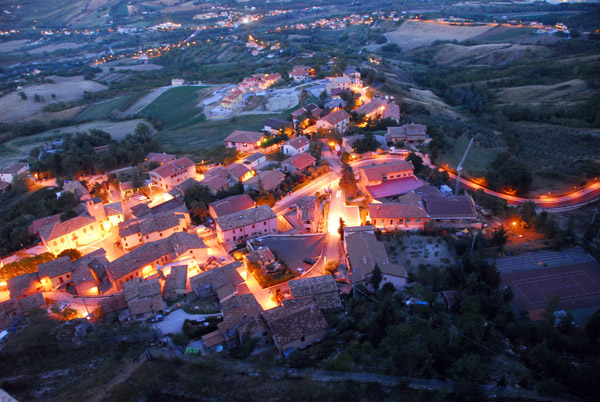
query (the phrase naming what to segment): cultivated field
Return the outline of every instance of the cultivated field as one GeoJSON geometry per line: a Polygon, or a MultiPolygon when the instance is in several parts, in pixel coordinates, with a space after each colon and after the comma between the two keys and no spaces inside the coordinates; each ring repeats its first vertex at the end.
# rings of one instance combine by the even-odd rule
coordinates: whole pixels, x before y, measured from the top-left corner
{"type": "Polygon", "coordinates": [[[95,92],[103,90],[107,88],[106,86],[90,80],[84,80],[82,76],[67,77],[49,76],[53,83],[49,84],[42,84],[25,87],[21,90],[27,95],[27,99],[23,100],[17,93],[21,91],[15,91],[0,98],[0,121],[11,123],[19,122],[41,112],[44,106],[48,104],[62,101],[67,102],[80,99],[85,91],[91,92],[95,92]],[[41,98],[41,102],[36,102],[34,98],[37,93],[41,98]],[[56,98],[51,98],[53,93],[56,98]]]}
{"type": "Polygon", "coordinates": [[[50,53],[58,50],[71,49],[75,49],[86,45],[83,43],[61,43],[59,44],[55,44],[44,46],[27,51],[27,53],[34,54],[40,54],[44,52],[50,53]]]}
{"type": "Polygon", "coordinates": [[[501,64],[505,64],[515,60],[523,60],[524,57],[533,57],[542,56],[551,52],[546,48],[541,46],[527,45],[519,45],[504,43],[499,44],[490,44],[467,46],[452,44],[447,44],[442,47],[434,57],[434,61],[441,64],[450,65],[464,64],[477,65],[488,65],[495,66],[501,64]]]}
{"type": "Polygon", "coordinates": [[[108,133],[116,140],[121,140],[128,134],[133,134],[137,125],[144,122],[149,128],[153,134],[155,131],[150,123],[143,119],[136,119],[132,120],[116,122],[103,120],[50,130],[34,135],[9,141],[5,145],[12,150],[17,151],[28,156],[30,150],[39,145],[62,138],[68,134],[79,132],[86,132],[92,129],[97,129],[102,130],[108,133]]]}
{"type": "Polygon", "coordinates": [[[107,63],[100,66],[103,72],[108,72],[112,68],[117,71],[127,70],[138,71],[148,71],[161,69],[164,67],[159,65],[153,64],[145,64],[123,65],[109,65],[107,63]]]}
{"type": "Polygon", "coordinates": [[[201,114],[201,109],[197,109],[198,97],[198,93],[203,87],[188,86],[171,88],[161,94],[151,103],[138,113],[143,116],[151,116],[152,118],[160,120],[163,128],[172,128],[188,124],[193,120],[199,119],[201,114]]]}
{"type": "Polygon", "coordinates": [[[284,93],[280,94],[277,94],[273,96],[270,96],[266,107],[267,111],[281,111],[286,110],[298,105],[299,101],[298,95],[295,93],[284,93]]]}
{"type": "Polygon", "coordinates": [[[30,40],[24,39],[20,40],[13,40],[4,42],[0,42],[0,52],[11,52],[19,49],[26,45],[26,44],[30,42],[30,40]]]}
{"type": "Polygon", "coordinates": [[[539,105],[544,102],[550,102],[554,104],[559,104],[566,105],[586,100],[596,92],[588,91],[588,86],[585,81],[578,79],[572,80],[552,85],[535,85],[507,88],[503,89],[498,93],[497,104],[507,104],[514,103],[534,105],[539,105]]]}
{"type": "Polygon", "coordinates": [[[396,30],[385,34],[389,41],[397,44],[405,51],[428,45],[437,40],[453,40],[462,41],[480,35],[496,25],[465,26],[451,25],[433,22],[413,21],[407,21],[396,30]]]}

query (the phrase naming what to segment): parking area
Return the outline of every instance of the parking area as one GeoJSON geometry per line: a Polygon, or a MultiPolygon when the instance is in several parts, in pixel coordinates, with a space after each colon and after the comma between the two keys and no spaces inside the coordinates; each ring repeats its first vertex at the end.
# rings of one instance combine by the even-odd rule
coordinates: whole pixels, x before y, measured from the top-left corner
{"type": "Polygon", "coordinates": [[[326,236],[322,235],[296,236],[275,236],[263,238],[263,244],[275,252],[278,256],[290,269],[294,270],[299,267],[305,270],[311,266],[304,263],[302,259],[309,258],[316,260],[319,256],[326,236]]]}

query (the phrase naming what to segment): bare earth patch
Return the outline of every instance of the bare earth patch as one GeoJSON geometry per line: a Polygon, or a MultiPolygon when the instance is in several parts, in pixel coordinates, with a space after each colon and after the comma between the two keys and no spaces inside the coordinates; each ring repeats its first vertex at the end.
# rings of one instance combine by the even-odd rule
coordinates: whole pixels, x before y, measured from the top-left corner
{"type": "Polygon", "coordinates": [[[16,40],[8,41],[0,43],[0,52],[11,52],[19,49],[26,45],[26,44],[30,42],[30,41],[26,39],[21,39],[23,40],[16,40]]]}
{"type": "Polygon", "coordinates": [[[35,54],[39,54],[45,52],[49,52],[47,53],[53,52],[58,50],[69,49],[73,49],[81,47],[85,45],[84,43],[61,43],[59,44],[55,44],[44,46],[30,50],[26,53],[35,54]]]}
{"type": "Polygon", "coordinates": [[[430,90],[422,90],[411,88],[410,90],[411,98],[413,99],[404,99],[407,101],[421,104],[433,112],[440,113],[452,118],[459,120],[463,120],[463,117],[459,114],[455,112],[452,108],[430,90]]]}
{"type": "Polygon", "coordinates": [[[434,57],[434,61],[441,64],[451,65],[461,64],[461,62],[465,62],[471,65],[473,64],[492,65],[504,64],[527,55],[537,55],[542,52],[547,53],[548,51],[545,47],[529,45],[528,46],[504,43],[500,44],[492,44],[468,46],[449,44],[444,45],[434,57]]]}
{"type": "Polygon", "coordinates": [[[578,79],[572,80],[552,85],[536,85],[507,88],[501,90],[498,94],[498,103],[512,103],[516,100],[519,104],[539,104],[543,102],[549,102],[565,104],[567,102],[571,103],[588,99],[592,94],[587,91],[588,87],[585,81],[578,79]]]}
{"type": "Polygon", "coordinates": [[[270,97],[266,107],[267,111],[281,111],[289,109],[297,105],[299,101],[298,95],[294,93],[289,93],[287,94],[278,94],[270,97]]]}
{"type": "Polygon", "coordinates": [[[48,104],[58,102],[68,102],[80,99],[85,91],[92,92],[97,92],[106,89],[106,86],[94,81],[84,80],[82,76],[67,77],[49,76],[53,83],[49,84],[42,84],[24,87],[22,90],[27,96],[27,100],[23,100],[17,93],[21,91],[15,91],[0,98],[0,121],[11,123],[22,121],[41,112],[44,107],[48,104]],[[35,102],[35,95],[42,97],[40,102],[35,102]],[[55,95],[54,99],[51,94],[55,95]]]}
{"type": "Polygon", "coordinates": [[[407,21],[396,30],[385,34],[390,42],[398,44],[404,51],[411,50],[423,46],[429,45],[436,40],[453,40],[462,41],[479,35],[487,31],[496,26],[494,24],[474,26],[467,25],[463,26],[446,24],[429,21],[407,21]]]}

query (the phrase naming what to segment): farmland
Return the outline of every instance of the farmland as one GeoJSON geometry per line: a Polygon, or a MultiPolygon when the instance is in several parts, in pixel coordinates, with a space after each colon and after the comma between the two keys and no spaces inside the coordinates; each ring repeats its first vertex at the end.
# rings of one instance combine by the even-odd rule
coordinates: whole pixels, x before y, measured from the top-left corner
{"type": "Polygon", "coordinates": [[[174,129],[186,126],[198,121],[202,118],[201,111],[197,106],[198,100],[198,91],[204,87],[177,87],[169,90],[162,94],[154,101],[139,112],[140,116],[150,117],[155,121],[160,121],[163,129],[174,129]]]}

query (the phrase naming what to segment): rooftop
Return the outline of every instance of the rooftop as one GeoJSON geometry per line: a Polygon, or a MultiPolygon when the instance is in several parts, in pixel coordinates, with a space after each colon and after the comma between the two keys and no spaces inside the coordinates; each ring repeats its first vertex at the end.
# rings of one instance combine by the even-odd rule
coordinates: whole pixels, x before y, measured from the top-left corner
{"type": "Polygon", "coordinates": [[[214,212],[216,217],[222,216],[253,208],[255,205],[254,201],[246,194],[240,194],[222,199],[209,204],[209,206],[214,212]]]}
{"type": "Polygon", "coordinates": [[[264,134],[260,132],[248,131],[239,130],[235,130],[224,139],[225,142],[244,143],[250,143],[254,144],[262,139],[264,134]]]}
{"type": "Polygon", "coordinates": [[[267,171],[262,171],[257,174],[253,177],[245,182],[246,185],[250,185],[259,188],[262,186],[262,189],[266,191],[271,191],[275,189],[283,180],[285,178],[285,174],[278,170],[269,170],[267,171]]]}
{"type": "Polygon", "coordinates": [[[385,176],[393,173],[409,171],[413,171],[414,169],[412,162],[408,161],[399,161],[397,162],[360,167],[361,174],[365,175],[368,181],[375,181],[382,180],[385,176]]]}
{"type": "Polygon", "coordinates": [[[331,113],[319,119],[328,123],[333,126],[345,120],[350,118],[349,114],[343,110],[339,110],[331,113]]]}
{"type": "Polygon", "coordinates": [[[164,289],[164,293],[165,293],[179,289],[185,289],[187,280],[187,265],[180,265],[171,267],[171,273],[166,279],[164,289]]]}
{"type": "Polygon", "coordinates": [[[352,233],[346,234],[344,240],[346,244],[346,249],[351,268],[356,277],[355,281],[358,282],[367,279],[374,269],[377,264],[382,272],[382,273],[397,276],[406,277],[406,271],[404,267],[391,263],[383,243],[378,241],[373,233],[366,231],[359,231],[352,233]]]}
{"type": "Polygon", "coordinates": [[[387,180],[380,184],[369,186],[366,188],[374,199],[379,199],[396,196],[408,193],[416,188],[420,187],[425,183],[412,176],[410,177],[406,177],[387,180]]]}
{"type": "Polygon", "coordinates": [[[191,167],[195,166],[194,162],[187,158],[180,158],[168,163],[161,166],[149,172],[157,175],[161,177],[169,177],[174,174],[176,174],[183,170],[186,170],[191,167]]]}
{"type": "Polygon", "coordinates": [[[316,159],[311,154],[307,153],[299,153],[284,160],[282,163],[287,163],[291,164],[299,170],[303,170],[317,162],[316,159]]]}
{"type": "Polygon", "coordinates": [[[257,223],[271,219],[276,219],[276,215],[268,205],[261,205],[261,206],[254,208],[218,217],[216,221],[222,231],[225,231],[234,229],[257,223]]]}
{"type": "Polygon", "coordinates": [[[54,222],[39,228],[40,237],[41,236],[49,242],[50,241],[65,235],[73,232],[79,229],[92,224],[96,222],[94,219],[86,215],[81,215],[83,216],[78,216],[63,222],[54,222]]]}
{"type": "Polygon", "coordinates": [[[307,138],[303,136],[299,136],[289,140],[282,145],[283,146],[287,145],[295,149],[295,150],[299,150],[303,147],[310,144],[310,142],[307,138]]]}

